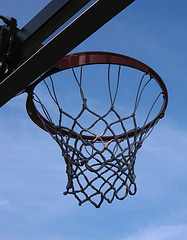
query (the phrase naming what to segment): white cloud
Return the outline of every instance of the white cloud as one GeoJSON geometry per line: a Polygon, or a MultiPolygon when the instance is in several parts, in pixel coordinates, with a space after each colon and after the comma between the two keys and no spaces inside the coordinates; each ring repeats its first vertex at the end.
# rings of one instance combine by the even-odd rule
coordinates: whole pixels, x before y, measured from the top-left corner
{"type": "Polygon", "coordinates": [[[120,239],[123,240],[170,240],[183,239],[187,239],[187,224],[182,224],[180,225],[165,225],[147,228],[148,229],[141,230],[133,235],[126,238],[120,239]]]}
{"type": "Polygon", "coordinates": [[[54,236],[50,236],[45,239],[47,240],[65,240],[65,238],[63,237],[54,236]]]}
{"type": "Polygon", "coordinates": [[[0,207],[4,207],[10,205],[10,201],[5,199],[1,200],[0,201],[0,207]]]}
{"type": "Polygon", "coordinates": [[[172,207],[170,203],[174,201],[177,209],[181,207],[186,201],[186,194],[183,187],[186,183],[186,178],[187,162],[186,163],[187,148],[186,147],[187,131],[180,126],[178,129],[173,125],[166,120],[165,122],[159,124],[153,131],[150,136],[146,139],[141,148],[137,154],[135,169],[135,173],[137,177],[136,184],[137,182],[138,192],[135,198],[141,197],[144,201],[154,205],[154,207],[158,206],[158,205],[166,207],[167,211],[169,206],[172,207]],[[174,193],[176,197],[173,197],[174,193]]]}
{"type": "Polygon", "coordinates": [[[187,142],[187,130],[179,126],[175,126],[168,121],[164,120],[166,122],[158,123],[158,124],[153,131],[148,139],[148,140],[145,141],[145,145],[149,144],[148,148],[146,148],[146,151],[151,152],[157,152],[161,151],[164,153],[172,152],[172,155],[176,153],[179,153],[175,150],[179,149],[185,152],[186,152],[186,148],[183,147],[186,146],[187,142]]]}

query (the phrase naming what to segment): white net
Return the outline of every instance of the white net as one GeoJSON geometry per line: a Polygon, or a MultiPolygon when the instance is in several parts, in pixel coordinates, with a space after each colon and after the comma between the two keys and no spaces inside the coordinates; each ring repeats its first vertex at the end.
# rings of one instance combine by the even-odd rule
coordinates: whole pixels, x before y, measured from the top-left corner
{"type": "MultiPolygon", "coordinates": [[[[78,99],[74,103],[76,111],[72,113],[68,112],[70,107],[65,107],[67,101],[68,105],[71,100],[65,100],[66,91],[61,91],[68,88],[64,81],[71,86],[70,80],[66,75],[59,77],[63,83],[63,87],[55,86],[55,74],[42,81],[49,96],[46,101],[46,95],[40,92],[41,96],[37,92],[32,90],[29,94],[32,95],[32,100],[40,111],[35,112],[37,119],[37,124],[45,130],[49,132],[52,137],[58,144],[62,151],[62,155],[66,164],[67,182],[65,194],[73,194],[78,201],[80,205],[87,201],[91,202],[96,207],[100,207],[103,201],[110,203],[115,199],[123,200],[128,194],[133,195],[136,193],[136,186],[134,169],[137,151],[162,116],[154,118],[155,113],[161,108],[162,101],[164,94],[160,86],[154,93],[149,90],[155,87],[155,78],[149,74],[139,71],[138,80],[132,84],[134,88],[132,92],[129,85],[128,90],[123,87],[130,81],[126,81],[121,84],[123,76],[123,68],[128,68],[120,65],[115,65],[115,73],[113,73],[113,66],[110,64],[105,65],[105,70],[107,74],[99,76],[105,77],[105,90],[102,95],[108,96],[108,102],[105,108],[103,107],[104,103],[101,98],[101,112],[99,107],[93,108],[93,98],[89,97],[86,87],[85,74],[84,67],[80,65],[79,70],[72,68],[67,70],[71,72],[71,77],[73,80],[73,88],[70,89],[72,93],[71,97],[74,98],[76,94],[74,90],[78,90],[79,99],[81,103],[77,110],[78,99]],[[125,99],[125,89],[128,92],[126,96],[129,101],[128,109],[132,111],[127,115],[123,109],[123,100],[120,108],[119,106],[120,96],[125,99]],[[45,102],[50,100],[58,110],[56,115],[50,112],[55,107],[51,107],[51,103],[47,104],[45,102]],[[144,98],[147,90],[148,96],[144,98]],[[146,110],[144,104],[148,106],[146,110]],[[142,108],[143,112],[139,110],[142,108]],[[139,120],[137,122],[137,115],[139,120]]],[[[95,89],[91,86],[90,94],[94,93],[96,98],[99,98],[99,91],[96,89],[102,86],[95,80],[95,76],[92,72],[93,82],[99,86],[95,89]]],[[[125,76],[127,79],[127,70],[125,70],[125,76]]],[[[57,73],[62,75],[62,72],[57,73]]]]}

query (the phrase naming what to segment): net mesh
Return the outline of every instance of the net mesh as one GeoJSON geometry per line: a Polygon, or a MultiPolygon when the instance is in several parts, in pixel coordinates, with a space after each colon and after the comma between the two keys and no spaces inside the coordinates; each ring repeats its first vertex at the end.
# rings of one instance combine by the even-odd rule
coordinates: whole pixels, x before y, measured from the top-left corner
{"type": "Polygon", "coordinates": [[[110,63],[108,66],[108,77],[107,82],[110,101],[110,108],[103,114],[98,114],[89,107],[82,87],[82,66],[78,77],[73,67],[71,70],[79,90],[82,101],[82,107],[77,115],[73,117],[65,111],[59,102],[56,92],[52,76],[49,77],[49,83],[45,80],[43,81],[52,100],[58,108],[59,115],[58,124],[54,124],[49,112],[37,94],[33,93],[34,102],[39,105],[42,110],[45,117],[53,126],[54,131],[51,133],[45,121],[41,117],[41,121],[45,129],[60,146],[66,164],[67,182],[66,190],[63,194],[73,194],[78,201],[80,205],[87,201],[91,202],[95,207],[99,208],[104,201],[111,203],[115,198],[122,200],[129,194],[133,196],[136,192],[135,174],[134,169],[137,151],[150,133],[158,120],[153,122],[148,126],[146,126],[150,115],[156,103],[162,94],[160,91],[155,98],[145,119],[141,127],[138,127],[136,119],[136,113],[144,90],[152,80],[152,77],[146,74],[143,74],[137,87],[137,91],[134,102],[134,107],[132,112],[128,117],[121,116],[116,109],[115,104],[119,89],[121,66],[119,66],[116,81],[116,88],[112,95],[111,89],[110,68],[110,63]],[[90,125],[85,128],[83,123],[80,120],[85,113],[88,113],[94,117],[94,121],[90,125]],[[125,124],[125,120],[131,120],[133,127],[133,134],[130,133],[125,124]],[[70,119],[72,123],[71,127],[64,127],[63,122],[64,116],[70,119]],[[94,131],[95,127],[98,123],[102,123],[103,128],[102,133],[98,134],[98,132],[94,131]],[[108,121],[108,116],[112,113],[115,117],[115,121],[108,121]],[[120,126],[121,134],[115,132],[114,126],[120,126]],[[146,81],[144,81],[146,75],[146,81]]]}

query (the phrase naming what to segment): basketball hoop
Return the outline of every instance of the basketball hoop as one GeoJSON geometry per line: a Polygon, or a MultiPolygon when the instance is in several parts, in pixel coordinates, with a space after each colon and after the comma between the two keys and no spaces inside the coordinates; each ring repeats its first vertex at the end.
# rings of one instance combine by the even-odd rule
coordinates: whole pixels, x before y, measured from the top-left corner
{"type": "MultiPolygon", "coordinates": [[[[124,199],[128,194],[133,195],[136,193],[136,189],[134,168],[137,150],[141,147],[143,142],[149,135],[160,119],[163,118],[167,106],[168,96],[166,86],[158,74],[152,69],[143,63],[130,57],[118,54],[103,52],[84,52],[65,56],[55,65],[27,89],[28,94],[27,103],[27,111],[32,121],[44,130],[48,132],[61,148],[63,157],[65,161],[68,180],[65,194],[73,194],[78,201],[80,205],[87,201],[91,202],[95,207],[100,207],[104,200],[110,203],[116,198],[120,200],[124,199]],[[104,93],[107,93],[109,103],[106,108],[101,114],[99,109],[92,106],[89,101],[92,101],[85,90],[85,86],[91,83],[84,81],[84,71],[97,67],[106,66],[106,75],[99,74],[101,79],[107,76],[105,80],[107,88],[104,93]],[[70,70],[79,93],[82,104],[78,112],[74,115],[64,108],[63,103],[63,95],[59,97],[57,93],[59,89],[55,87],[55,82],[54,77],[70,70]],[[118,97],[123,89],[132,96],[128,91],[128,87],[121,88],[121,82],[122,68],[125,68],[126,77],[129,69],[136,72],[135,76],[142,76],[137,80],[129,79],[133,86],[137,83],[134,99],[129,99],[131,103],[133,102],[130,114],[121,111],[126,103],[122,101],[118,102],[118,97]],[[40,82],[44,83],[49,97],[42,100],[38,93],[36,93],[35,88],[40,82]],[[149,108],[143,121],[140,124],[137,119],[138,113],[142,102],[147,104],[149,108]],[[58,114],[58,120],[55,122],[49,108],[46,105],[49,99],[56,107],[58,114]],[[148,91],[149,98],[142,99],[146,89],[154,89],[155,86],[158,90],[153,100],[150,92],[148,91]],[[115,67],[115,84],[111,83],[113,66],[115,67]],[[111,85],[115,85],[114,89],[111,85]],[[79,69],[78,73],[75,71],[79,69]],[[127,122],[131,123],[129,126],[127,122]]],[[[93,90],[97,99],[97,91],[103,83],[100,81],[93,90]]],[[[65,82],[66,76],[60,80],[65,82]]],[[[102,109],[103,99],[100,105],[102,109]]],[[[66,88],[65,84],[62,89],[66,88]]],[[[90,77],[93,77],[91,72],[90,77]]]]}

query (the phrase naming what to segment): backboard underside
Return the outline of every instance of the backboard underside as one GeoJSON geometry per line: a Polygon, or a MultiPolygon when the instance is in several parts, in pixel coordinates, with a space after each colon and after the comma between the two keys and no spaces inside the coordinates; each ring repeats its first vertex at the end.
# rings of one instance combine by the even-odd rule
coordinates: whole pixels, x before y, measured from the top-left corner
{"type": "Polygon", "coordinates": [[[135,0],[98,0],[94,2],[88,0],[53,0],[21,30],[17,32],[18,44],[15,50],[19,52],[20,58],[17,62],[17,66],[13,72],[5,79],[2,80],[0,84],[0,106],[4,105],[8,101],[19,93],[24,91],[27,87],[43,73],[59,60],[101,27],[135,0]],[[68,25],[62,30],[52,39],[46,45],[42,46],[41,43],[48,37],[58,28],[68,20],[76,13],[87,4],[93,2],[93,3],[68,25]],[[32,56],[31,54],[34,50],[40,48],[32,56]],[[28,31],[28,35],[24,34],[28,31]]]}

